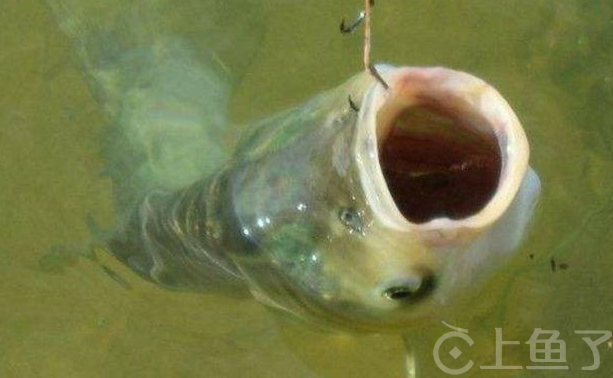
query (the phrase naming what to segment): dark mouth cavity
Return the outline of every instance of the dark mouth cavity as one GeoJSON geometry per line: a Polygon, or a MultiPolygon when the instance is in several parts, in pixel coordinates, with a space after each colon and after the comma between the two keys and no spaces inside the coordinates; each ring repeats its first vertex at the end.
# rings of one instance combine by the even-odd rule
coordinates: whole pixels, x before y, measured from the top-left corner
{"type": "Polygon", "coordinates": [[[494,194],[498,185],[501,169],[501,156],[497,141],[493,132],[480,129],[456,117],[445,114],[434,106],[410,106],[403,110],[395,119],[390,131],[379,145],[380,162],[384,176],[390,192],[397,206],[405,218],[414,223],[423,223],[436,218],[445,217],[456,220],[468,217],[477,213],[487,204],[494,194]]]}

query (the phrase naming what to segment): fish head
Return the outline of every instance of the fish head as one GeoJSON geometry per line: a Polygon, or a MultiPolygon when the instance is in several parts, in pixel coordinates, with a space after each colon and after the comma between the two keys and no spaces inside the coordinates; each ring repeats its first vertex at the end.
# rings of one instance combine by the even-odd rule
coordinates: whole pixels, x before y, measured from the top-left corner
{"type": "Polygon", "coordinates": [[[351,328],[384,330],[415,326],[443,308],[452,308],[461,294],[474,288],[478,279],[494,271],[518,244],[538,194],[538,180],[528,174],[529,142],[517,118],[503,97],[487,83],[468,74],[443,68],[377,66],[383,82],[364,72],[332,91],[323,94],[301,106],[259,123],[244,140],[233,160],[229,182],[230,201],[241,242],[230,255],[257,298],[274,307],[320,322],[351,328]]]}

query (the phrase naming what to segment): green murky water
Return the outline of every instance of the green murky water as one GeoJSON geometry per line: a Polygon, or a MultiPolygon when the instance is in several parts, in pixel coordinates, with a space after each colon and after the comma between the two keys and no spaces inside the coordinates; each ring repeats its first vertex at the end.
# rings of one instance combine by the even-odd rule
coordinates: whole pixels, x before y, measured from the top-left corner
{"type": "MultiPolygon", "coordinates": [[[[99,248],[86,245],[91,238],[88,218],[109,226],[113,216],[110,182],[99,174],[104,165],[99,155],[99,135],[106,124],[101,110],[87,88],[71,45],[44,4],[36,0],[2,0],[0,8],[0,254],[0,377],[406,377],[404,342],[398,335],[356,335],[315,329],[289,319],[276,317],[254,300],[236,300],[215,295],[173,292],[146,283],[99,248]],[[75,257],[74,250],[93,249],[98,261],[75,257]]],[[[522,121],[532,143],[532,164],[542,179],[543,191],[530,236],[509,267],[447,322],[468,330],[476,345],[458,344],[464,353],[456,360],[445,360],[455,368],[472,358],[476,366],[463,376],[609,377],[613,371],[613,347],[600,345],[601,367],[593,372],[580,370],[592,363],[592,353],[575,330],[613,330],[613,135],[613,3],[609,0],[461,0],[379,0],[375,10],[374,60],[409,65],[443,65],[471,72],[493,83],[510,102],[522,121]],[[504,365],[533,365],[527,341],[536,327],[559,330],[567,348],[568,371],[486,371],[477,366],[494,364],[495,327],[503,328],[503,340],[517,340],[523,344],[504,347],[504,365]],[[551,270],[552,257],[559,269],[551,270]]],[[[337,32],[340,17],[357,13],[359,1],[295,0],[263,0],[265,35],[234,97],[231,110],[234,120],[248,121],[301,102],[324,89],[335,86],[360,69],[360,36],[342,36],[337,32]]],[[[445,376],[433,363],[432,349],[437,339],[450,329],[437,325],[408,332],[423,377],[445,376]]]]}

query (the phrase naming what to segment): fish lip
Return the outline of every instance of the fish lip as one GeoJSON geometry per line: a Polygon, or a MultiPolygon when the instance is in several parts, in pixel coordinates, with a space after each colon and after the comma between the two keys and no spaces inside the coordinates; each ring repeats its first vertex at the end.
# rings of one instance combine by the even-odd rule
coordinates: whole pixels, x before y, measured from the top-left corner
{"type": "Polygon", "coordinates": [[[358,119],[354,149],[361,183],[374,214],[383,224],[391,228],[403,231],[415,231],[423,233],[441,241],[458,239],[462,236],[471,237],[500,218],[511,203],[517,193],[528,168],[529,147],[526,135],[517,117],[507,102],[498,91],[481,79],[464,72],[441,67],[394,67],[380,64],[377,69],[389,86],[388,91],[376,81],[371,85],[364,96],[358,119]],[[435,218],[424,223],[413,223],[405,218],[396,205],[385,181],[379,159],[379,148],[377,142],[385,130],[378,130],[379,117],[392,117],[394,111],[398,111],[398,106],[405,107],[419,103],[419,98],[424,96],[442,100],[446,97],[457,106],[456,111],[474,110],[487,121],[487,126],[491,128],[500,149],[501,159],[501,170],[498,186],[493,196],[481,210],[467,218],[455,219],[444,217],[435,218]]]}

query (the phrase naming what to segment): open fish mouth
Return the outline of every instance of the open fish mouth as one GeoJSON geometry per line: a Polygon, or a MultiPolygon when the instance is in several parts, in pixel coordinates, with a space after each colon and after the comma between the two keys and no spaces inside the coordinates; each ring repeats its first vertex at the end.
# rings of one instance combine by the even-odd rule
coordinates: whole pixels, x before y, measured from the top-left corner
{"type": "Polygon", "coordinates": [[[415,67],[389,68],[384,66],[380,68],[383,79],[389,84],[389,90],[377,84],[365,96],[360,116],[365,127],[359,131],[356,146],[363,187],[374,211],[381,220],[393,228],[423,231],[437,231],[439,236],[455,239],[458,229],[468,233],[487,226],[499,218],[510,204],[518,190],[528,166],[529,148],[525,134],[517,118],[507,103],[495,89],[480,79],[465,73],[443,68],[423,68],[415,67]]]}
{"type": "Polygon", "coordinates": [[[474,126],[474,121],[484,124],[488,123],[477,115],[475,120],[467,120],[460,114],[455,114],[446,108],[446,104],[425,97],[420,103],[403,108],[398,114],[380,124],[379,154],[381,167],[391,195],[404,217],[415,223],[424,223],[432,219],[444,216],[453,219],[461,219],[476,213],[484,207],[494,194],[498,185],[501,168],[501,156],[495,136],[491,129],[478,130],[474,126]]]}

